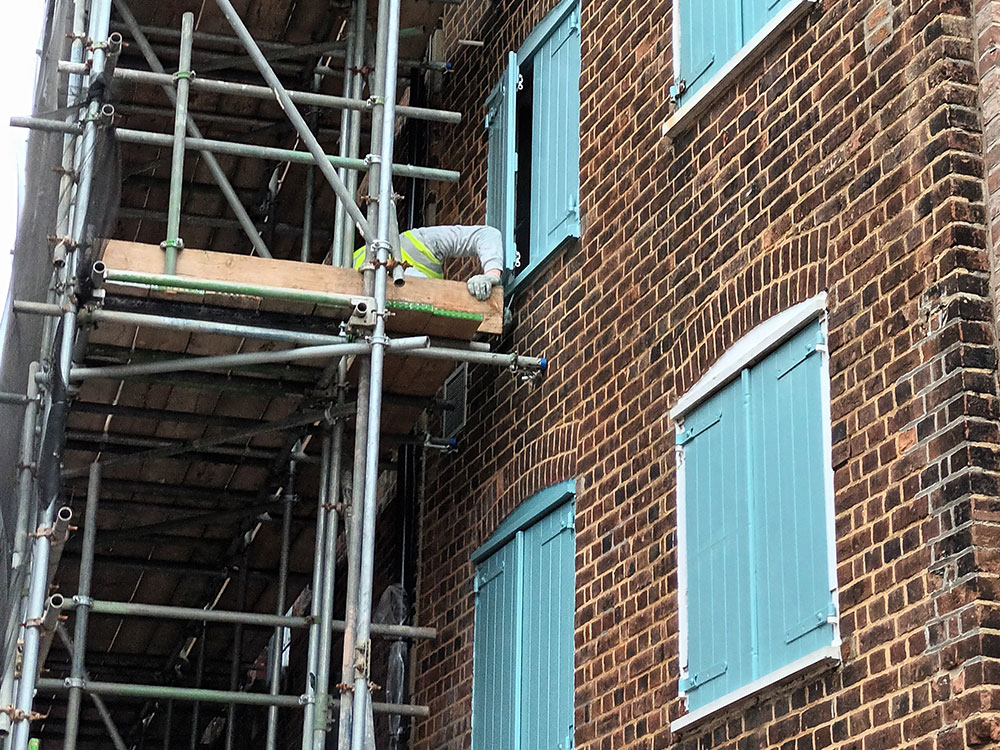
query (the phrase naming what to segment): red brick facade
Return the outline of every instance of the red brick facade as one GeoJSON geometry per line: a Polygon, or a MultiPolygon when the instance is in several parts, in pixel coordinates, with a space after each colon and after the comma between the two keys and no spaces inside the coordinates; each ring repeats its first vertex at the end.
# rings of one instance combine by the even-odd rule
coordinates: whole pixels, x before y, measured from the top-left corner
{"type": "MultiPolygon", "coordinates": [[[[687,132],[672,142],[661,136],[672,78],[671,1],[582,0],[581,154],[582,239],[553,260],[513,303],[517,326],[502,348],[551,357],[551,374],[538,386],[521,384],[507,373],[472,369],[469,418],[460,454],[431,460],[422,517],[418,620],[441,630],[437,643],[418,646],[415,702],[431,705],[432,717],[414,728],[418,750],[465,748],[470,744],[473,608],[471,553],[523,499],[561,480],[577,479],[575,741],[578,748],[846,749],[1000,747],[1000,585],[996,355],[990,252],[1000,228],[996,51],[1000,14],[990,0],[826,0],[769,48],[687,132]],[[680,716],[674,430],[667,411],[734,342],[770,316],[824,290],[828,291],[837,551],[843,661],[841,667],[775,687],[674,736],[668,724],[680,716]]],[[[441,189],[438,222],[477,222],[484,218],[486,143],[481,104],[500,75],[506,50],[516,49],[554,1],[465,3],[446,12],[445,32],[455,72],[447,77],[440,105],[468,112],[463,126],[439,129],[434,138],[441,165],[463,171],[462,184],[441,189]],[[485,47],[457,46],[457,39],[483,39],[485,47]]]]}

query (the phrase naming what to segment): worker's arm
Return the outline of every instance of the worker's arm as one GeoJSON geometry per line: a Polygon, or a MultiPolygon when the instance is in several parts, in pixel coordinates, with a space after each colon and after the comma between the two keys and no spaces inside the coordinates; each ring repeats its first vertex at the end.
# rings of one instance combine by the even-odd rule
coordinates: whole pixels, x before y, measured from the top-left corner
{"type": "Polygon", "coordinates": [[[504,263],[502,235],[497,229],[487,226],[462,226],[452,225],[420,228],[412,231],[440,258],[477,256],[482,266],[483,272],[474,276],[468,280],[468,287],[471,294],[480,300],[488,299],[494,286],[499,285],[504,263]]]}

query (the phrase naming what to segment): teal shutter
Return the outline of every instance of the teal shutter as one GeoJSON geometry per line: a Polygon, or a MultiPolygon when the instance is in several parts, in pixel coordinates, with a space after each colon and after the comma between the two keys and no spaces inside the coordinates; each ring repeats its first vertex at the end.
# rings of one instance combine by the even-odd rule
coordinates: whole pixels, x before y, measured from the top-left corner
{"type": "Polygon", "coordinates": [[[753,642],[750,589],[747,444],[741,382],[737,380],[723,388],[684,418],[684,430],[676,437],[683,450],[685,488],[687,587],[687,622],[688,642],[687,675],[680,687],[687,692],[689,709],[694,710],[750,682],[753,674],[753,642]]]}
{"type": "Polygon", "coordinates": [[[579,82],[581,69],[580,14],[578,5],[574,5],[568,14],[558,24],[533,56],[532,146],[531,225],[531,257],[533,266],[544,259],[567,239],[580,235],[579,181],[580,135],[579,130],[580,108],[579,82]]]}
{"type": "Polygon", "coordinates": [[[519,714],[521,630],[518,626],[522,615],[521,608],[519,551],[522,540],[515,538],[477,567],[474,586],[476,599],[475,611],[472,746],[478,750],[493,748],[519,749],[519,714]]]}
{"type": "Polygon", "coordinates": [[[758,32],[780,12],[791,0],[742,0],[742,17],[741,21],[742,33],[742,44],[748,43],[753,37],[758,32]]]}
{"type": "Polygon", "coordinates": [[[524,531],[523,661],[525,678],[522,696],[521,748],[567,749],[572,747],[573,727],[573,684],[575,576],[574,506],[569,501],[524,531]]]}
{"type": "Polygon", "coordinates": [[[832,643],[833,625],[827,619],[835,613],[832,601],[828,558],[826,489],[825,421],[820,387],[822,355],[816,348],[824,343],[821,325],[817,322],[805,328],[750,370],[750,417],[754,470],[752,499],[757,555],[755,590],[757,604],[760,663],[759,677],[832,643]]]}
{"type": "Polygon", "coordinates": [[[472,750],[533,750],[537,748],[568,750],[573,746],[575,568],[574,503],[563,487],[557,486],[532,497],[507,520],[517,520],[516,533],[505,520],[492,539],[472,557],[478,561],[475,580],[476,602],[474,639],[472,741],[472,750]]]}
{"type": "Polygon", "coordinates": [[[515,150],[515,113],[518,72],[516,53],[510,52],[508,56],[508,66],[502,78],[487,99],[488,158],[487,173],[486,223],[502,232],[505,251],[505,267],[513,268],[514,241],[515,173],[517,161],[515,150]]]}
{"type": "Polygon", "coordinates": [[[708,81],[743,45],[742,4],[752,0],[679,0],[679,13],[680,35],[680,79],[685,84],[679,101],[689,96],[708,81]]]}

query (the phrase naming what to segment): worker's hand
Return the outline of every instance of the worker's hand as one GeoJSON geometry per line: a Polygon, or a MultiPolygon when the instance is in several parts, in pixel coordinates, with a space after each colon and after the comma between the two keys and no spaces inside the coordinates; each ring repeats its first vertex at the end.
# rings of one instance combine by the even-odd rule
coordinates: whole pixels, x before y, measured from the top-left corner
{"type": "Polygon", "coordinates": [[[476,275],[468,279],[467,286],[470,294],[480,301],[485,301],[490,297],[493,287],[500,284],[500,273],[497,271],[492,271],[476,275]]]}

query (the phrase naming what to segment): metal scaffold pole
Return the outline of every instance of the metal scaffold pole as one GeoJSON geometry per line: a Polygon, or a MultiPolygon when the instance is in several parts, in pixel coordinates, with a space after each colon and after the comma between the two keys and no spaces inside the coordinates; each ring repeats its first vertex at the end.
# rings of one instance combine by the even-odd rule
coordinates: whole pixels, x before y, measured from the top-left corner
{"type": "Polygon", "coordinates": [[[64,745],[64,750],[75,750],[76,746],[85,676],[84,658],[86,650],[89,612],[92,601],[91,588],[96,540],[96,532],[97,512],[101,489],[101,465],[95,462],[90,466],[84,527],[83,543],[79,573],[78,591],[75,600],[74,646],[71,656],[71,673],[67,683],[69,690],[64,745]]]}
{"type": "Polygon", "coordinates": [[[175,75],[176,85],[175,112],[168,207],[167,235],[161,246],[164,250],[164,274],[171,275],[176,274],[178,253],[183,247],[183,241],[180,234],[180,227],[185,156],[185,143],[188,121],[188,109],[194,24],[194,13],[183,13],[180,48],[179,67],[175,75]]]}
{"type": "MultiPolygon", "coordinates": [[[[270,258],[271,254],[225,173],[212,153],[202,150],[200,154],[227,202],[258,255],[262,257],[270,258]]],[[[165,70],[128,6],[123,0],[114,0],[115,7],[122,18],[132,37],[153,73],[165,74],[165,70]]],[[[188,134],[193,138],[202,139],[202,133],[194,121],[188,118],[186,125],[188,134]]],[[[164,84],[163,89],[172,104],[176,104],[177,94],[172,84],[164,84]]]]}
{"type": "Polygon", "coordinates": [[[391,213],[394,209],[391,158],[394,149],[399,17],[400,0],[384,0],[380,5],[379,39],[385,50],[377,57],[376,68],[381,61],[381,96],[382,110],[376,122],[381,132],[375,159],[383,159],[376,180],[370,176],[370,195],[377,198],[377,238],[370,248],[376,255],[375,284],[376,316],[372,342],[366,449],[361,551],[354,650],[355,664],[350,750],[364,750],[369,743],[369,724],[372,597],[379,461],[383,371],[387,339],[385,335],[386,317],[387,267],[392,247],[390,239],[391,213]]]}
{"type": "MultiPolygon", "coordinates": [[[[49,381],[45,432],[38,458],[38,501],[40,509],[38,527],[32,545],[30,576],[25,613],[22,668],[13,709],[15,721],[10,740],[10,750],[27,750],[34,695],[38,672],[42,621],[47,594],[49,559],[51,544],[49,533],[54,524],[60,490],[59,470],[65,439],[64,431],[69,405],[69,377],[76,334],[77,301],[74,293],[81,250],[87,240],[87,218],[94,173],[94,157],[103,104],[98,97],[86,107],[82,139],[73,156],[78,178],[72,220],[66,222],[71,231],[64,263],[61,269],[61,294],[65,312],[56,327],[52,339],[43,340],[43,348],[53,342],[54,355],[48,370],[49,381]]],[[[97,80],[105,71],[109,56],[108,35],[110,0],[95,0],[91,3],[88,34],[91,44],[91,81],[97,80]]],[[[77,21],[83,20],[79,4],[73,17],[77,21]]]]}

